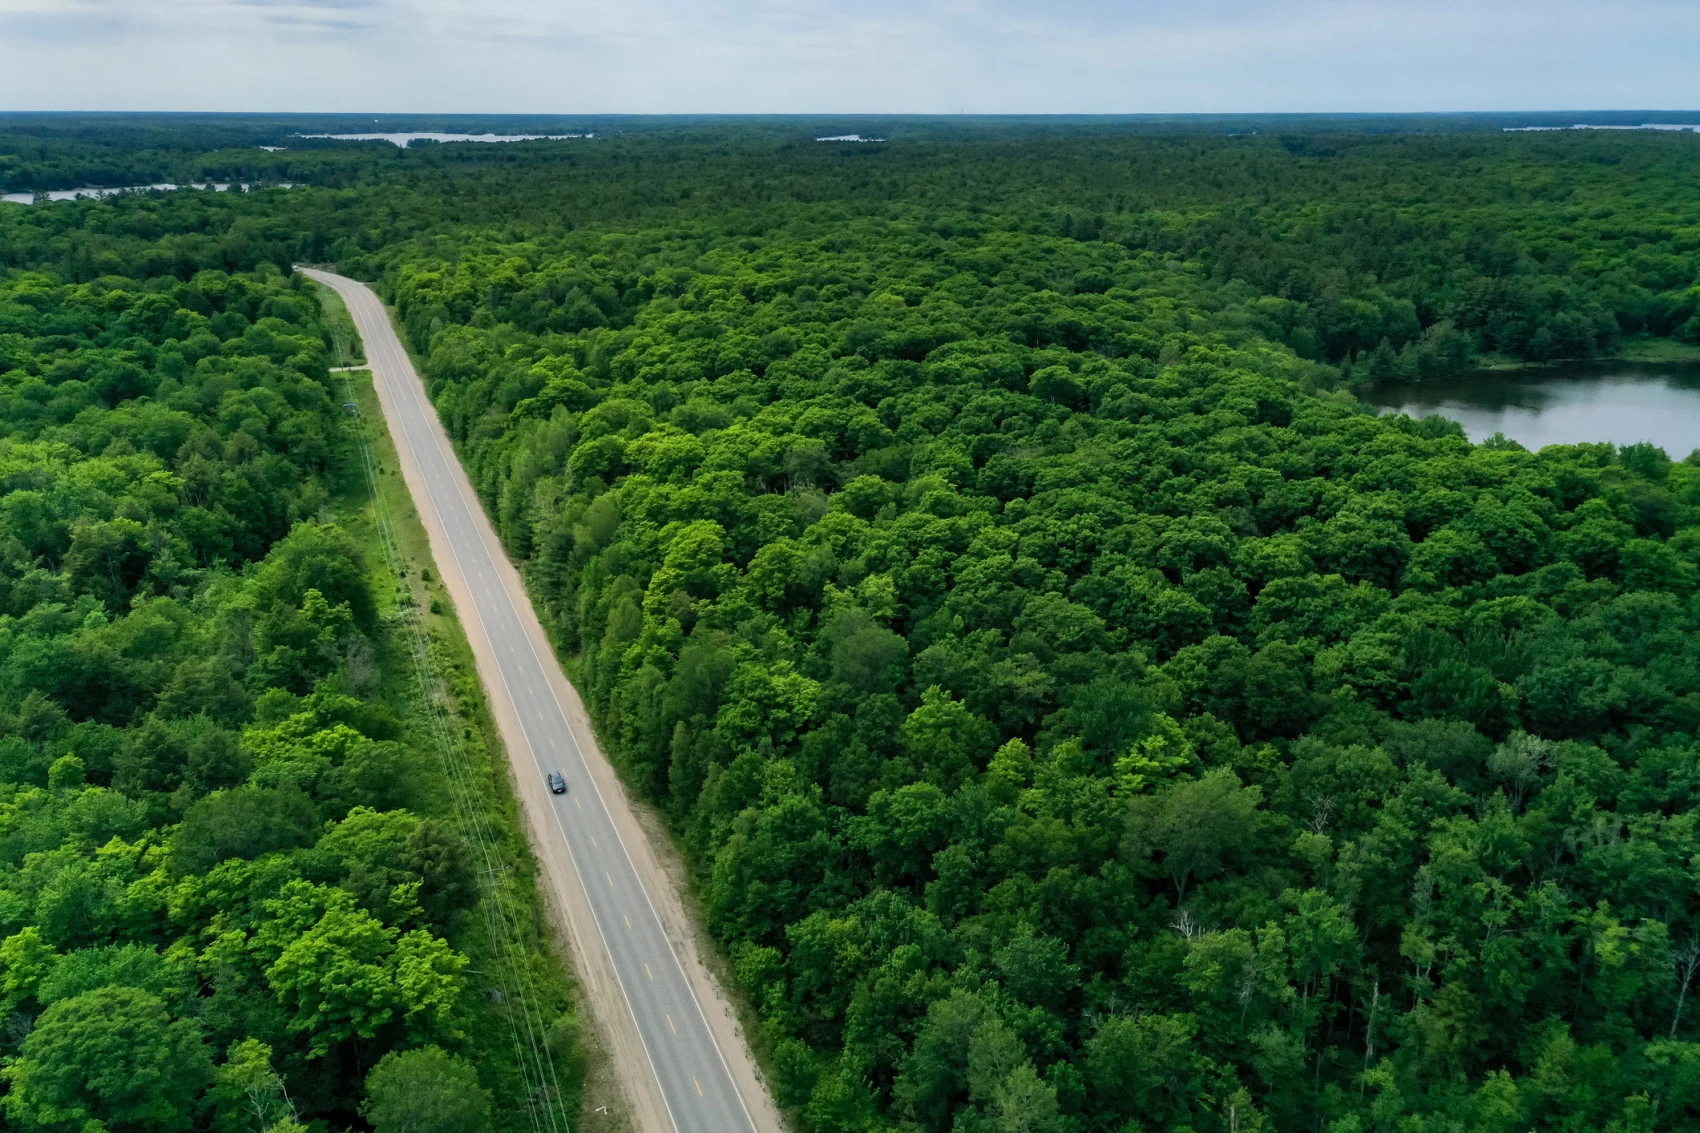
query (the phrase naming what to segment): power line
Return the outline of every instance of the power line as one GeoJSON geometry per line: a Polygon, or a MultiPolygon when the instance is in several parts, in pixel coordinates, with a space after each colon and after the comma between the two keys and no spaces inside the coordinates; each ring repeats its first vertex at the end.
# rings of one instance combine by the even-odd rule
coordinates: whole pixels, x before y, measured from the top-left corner
{"type": "MultiPolygon", "coordinates": [[[[401,603],[392,619],[412,658],[419,703],[454,802],[458,825],[482,863],[480,900],[488,923],[497,990],[501,993],[516,1060],[526,1083],[528,1112],[534,1133],[568,1133],[570,1125],[562,1108],[564,1098],[553,1059],[547,1047],[546,1030],[530,965],[514,938],[520,910],[511,880],[511,869],[493,843],[459,737],[448,721],[436,691],[440,683],[431,660],[429,637],[412,603],[401,603]]],[[[350,423],[360,460],[386,565],[399,591],[403,566],[386,502],[378,481],[368,428],[350,379],[344,374],[347,402],[355,407],[350,423]]]]}

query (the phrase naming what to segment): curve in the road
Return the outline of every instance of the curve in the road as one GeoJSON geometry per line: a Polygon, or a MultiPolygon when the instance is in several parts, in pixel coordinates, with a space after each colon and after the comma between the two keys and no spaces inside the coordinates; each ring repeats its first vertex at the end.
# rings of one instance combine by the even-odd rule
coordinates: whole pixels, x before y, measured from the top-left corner
{"type": "MultiPolygon", "coordinates": [[[[590,940],[572,924],[581,954],[596,946],[602,955],[587,958],[592,983],[598,969],[613,975],[650,1072],[650,1106],[642,1096],[633,1099],[641,1124],[686,1133],[779,1133],[782,1127],[726,1012],[722,1011],[716,1028],[697,993],[699,987],[719,1001],[710,978],[692,956],[680,957],[622,829],[638,830],[628,809],[618,823],[602,784],[623,808],[626,800],[549,648],[543,630],[476,497],[381,302],[365,285],[330,272],[301,269],[341,295],[361,336],[388,424],[445,584],[454,597],[514,763],[516,784],[538,840],[557,835],[571,871],[549,868],[560,856],[539,845],[539,861],[566,903],[568,915],[587,914],[597,933],[590,940]],[[563,773],[569,790],[552,795],[542,783],[549,770],[563,773]],[[516,755],[522,743],[533,765],[525,769],[516,755]],[[729,1061],[722,1039],[740,1044],[729,1061]],[[744,1094],[754,1092],[760,1126],[744,1094]]],[[[615,1049],[616,1068],[632,1087],[645,1084],[615,1049]]],[[[654,885],[666,885],[649,855],[641,855],[654,885]]],[[[616,1031],[616,1049],[624,1020],[603,1018],[604,1030],[616,1031]]]]}

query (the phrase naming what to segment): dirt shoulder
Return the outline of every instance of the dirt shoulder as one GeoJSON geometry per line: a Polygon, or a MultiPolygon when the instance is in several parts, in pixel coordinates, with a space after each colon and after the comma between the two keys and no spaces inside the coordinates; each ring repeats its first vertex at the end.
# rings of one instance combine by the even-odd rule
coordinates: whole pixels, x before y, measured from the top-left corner
{"type": "Polygon", "coordinates": [[[510,879],[526,906],[538,913],[541,924],[515,926],[533,931],[529,958],[534,962],[551,960],[575,976],[567,989],[579,1026],[573,1035],[551,1035],[554,1058],[579,1065],[562,1067],[568,1073],[579,1071],[577,1118],[571,1127],[599,1133],[622,1133],[635,1127],[626,1091],[596,1020],[601,1014],[588,1000],[582,961],[572,942],[564,913],[529,848],[537,843],[524,810],[517,805],[505,744],[477,680],[473,652],[432,553],[426,531],[400,473],[400,461],[384,421],[369,370],[349,374],[360,413],[370,425],[378,484],[404,570],[400,583],[408,601],[420,608],[435,651],[440,654],[438,669],[446,688],[441,691],[454,717],[471,729],[488,761],[479,760],[503,827],[521,836],[510,851],[520,876],[510,879]]]}
{"type": "MultiPolygon", "coordinates": [[[[570,954],[612,1073],[620,1081],[636,1128],[663,1133],[673,1127],[606,949],[596,939],[588,902],[563,843],[549,835],[549,799],[538,776],[511,762],[525,745],[508,697],[486,696],[509,761],[509,780],[519,805],[519,819],[533,848],[550,911],[571,946],[570,954]]],[[[637,809],[597,740],[582,701],[558,665],[549,665],[548,679],[634,866],[654,906],[758,1133],[783,1133],[785,1126],[740,1030],[734,1007],[705,962],[703,938],[688,916],[681,884],[684,870],[664,832],[639,820],[637,809]]],[[[458,609],[473,609],[464,578],[452,564],[447,535],[430,506],[415,507],[436,563],[449,565],[435,576],[458,609]]],[[[496,566],[540,655],[555,656],[517,572],[503,555],[496,566]]],[[[376,391],[396,446],[398,466],[416,505],[428,498],[418,464],[408,444],[394,437],[395,408],[381,380],[376,391]]],[[[498,670],[487,634],[465,635],[487,693],[498,670]]],[[[604,1113],[591,1106],[583,1127],[592,1130],[617,1128],[621,1116],[611,1104],[604,1113]]],[[[373,338],[394,329],[369,327],[358,305],[350,304],[355,321],[366,341],[368,359],[375,353],[373,338]]],[[[343,292],[350,281],[322,280],[343,292]]],[[[442,430],[432,414],[432,427],[442,430]]]]}

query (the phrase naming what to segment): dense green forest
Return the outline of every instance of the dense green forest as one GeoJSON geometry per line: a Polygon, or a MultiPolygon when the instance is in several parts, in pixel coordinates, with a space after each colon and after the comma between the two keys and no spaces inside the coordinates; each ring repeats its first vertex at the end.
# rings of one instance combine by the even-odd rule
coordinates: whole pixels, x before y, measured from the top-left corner
{"type": "MultiPolygon", "coordinates": [[[[1700,338],[1700,137],[1677,135],[938,136],[869,147],[691,135],[632,136],[578,149],[444,146],[374,157],[327,149],[318,186],[245,195],[191,193],[0,210],[0,266],[75,288],[115,273],[191,285],[208,278],[312,259],[379,281],[424,363],[432,394],[626,776],[674,824],[784,1104],[806,1129],[1040,1133],[1685,1129],[1700,1121],[1700,1033],[1689,997],[1699,965],[1700,457],[1645,447],[1473,445],[1446,421],[1376,418],[1349,391],[1379,377],[1453,375],[1486,358],[1541,361],[1700,338]]],[[[228,533],[231,595],[269,595],[270,561],[297,538],[285,522],[249,551],[228,533]]],[[[238,682],[252,698],[246,789],[273,791],[253,736],[280,727],[257,652],[238,682]]],[[[146,725],[111,681],[65,727],[146,725]]],[[[115,752],[109,789],[129,805],[168,809],[195,789],[121,779],[115,752]]],[[[12,582],[18,625],[44,608],[12,582]]],[[[51,396],[5,411],[40,423],[51,396]]],[[[356,798],[314,795],[322,819],[356,798]]]]}
{"type": "Polygon", "coordinates": [[[814,1129],[1216,1129],[1687,1128],[1700,1114],[1700,1049],[1680,1011],[1700,951],[1693,806],[1700,667],[1695,641],[1700,466],[1651,449],[1473,447],[1446,421],[1380,420],[1312,389],[1317,366],[1199,306],[1197,274],[1106,242],[866,219],[805,239],[729,239],[654,286],[626,330],[520,331],[547,288],[571,296],[599,261],[682,261],[661,237],[539,248],[466,248],[456,265],[401,261],[397,308],[428,356],[434,395],[630,776],[670,813],[693,853],[710,918],[763,1022],[782,1098],[814,1129]]]}
{"type": "MultiPolygon", "coordinates": [[[[701,128],[562,142],[397,146],[332,142],[279,153],[223,147],[188,158],[179,178],[261,178],[324,187],[245,194],[173,193],[67,205],[0,222],[0,267],[60,263],[82,281],[112,269],[186,274],[202,266],[243,271],[261,262],[335,262],[377,278],[411,245],[430,259],[459,259],[467,237],[486,254],[545,237],[544,254],[574,229],[628,235],[620,256],[575,260],[572,277],[491,313],[523,330],[575,331],[588,324],[625,326],[651,294],[650,276],[672,261],[646,260],[647,241],[695,239],[701,251],[727,240],[814,235],[852,218],[881,217],[925,225],[944,239],[997,229],[1149,252],[1200,278],[1199,308],[1231,311],[1240,330],[1278,341],[1359,381],[1442,376],[1480,360],[1541,361],[1609,355],[1646,338],[1700,347],[1699,230],[1694,211],[1700,135],[1620,133],[1242,136],[1007,135],[1004,131],[965,141],[925,133],[901,145],[816,144],[792,128],[749,127],[747,133],[701,128]]],[[[45,177],[57,152],[78,153],[85,142],[0,135],[0,163],[11,161],[20,176],[45,177]]],[[[1105,290],[1107,277],[1046,279],[1059,294],[1105,290]]]]}
{"type": "MultiPolygon", "coordinates": [[[[311,135],[420,132],[511,135],[661,136],[665,145],[740,144],[784,143],[849,134],[914,141],[1017,140],[1063,137],[1115,138],[1133,134],[1237,135],[1263,132],[1287,135],[1488,132],[1509,128],[1572,126],[1574,115],[1555,113],[1366,114],[1035,116],[883,116],[423,115],[151,113],[33,113],[0,111],[0,191],[52,190],[242,179],[324,178],[328,167],[313,160],[335,152],[334,165],[345,170],[396,156],[388,143],[351,145],[311,135]]],[[[1691,122],[1695,115],[1637,112],[1598,112],[1589,119],[1601,125],[1632,126],[1650,121],[1691,122]]],[[[502,160],[487,152],[461,153],[463,161],[502,160]]]]}
{"type": "MultiPolygon", "coordinates": [[[[488,1129],[494,1093],[499,1128],[537,1128],[505,1014],[487,999],[492,943],[467,839],[417,718],[394,579],[349,500],[364,493],[316,293],[270,266],[248,273],[199,272],[189,279],[104,276],[84,285],[26,273],[0,281],[0,1004],[6,1127],[27,1130],[292,1130],[369,1119],[378,1130],[415,1129],[384,1114],[433,1083],[488,1129]]],[[[565,1004],[559,975],[543,977],[556,1016],[565,1004]]]]}

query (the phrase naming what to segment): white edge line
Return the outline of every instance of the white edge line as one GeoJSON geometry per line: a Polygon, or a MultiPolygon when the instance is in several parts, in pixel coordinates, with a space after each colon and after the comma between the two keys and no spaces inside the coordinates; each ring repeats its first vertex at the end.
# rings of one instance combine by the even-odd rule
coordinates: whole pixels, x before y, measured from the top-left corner
{"type": "MultiPolygon", "coordinates": [[[[631,871],[634,884],[643,896],[664,942],[698,1013],[717,1056],[721,1063],[727,1079],[753,1133],[757,1133],[757,1128],[736,1079],[714,1034],[712,1025],[709,1021],[694,990],[690,977],[667,932],[665,923],[660,917],[651,897],[642,881],[642,874],[636,867],[635,863],[608,806],[594,775],[591,771],[576,738],[572,722],[554,690],[548,675],[548,669],[537,649],[536,643],[527,629],[525,618],[518,609],[508,588],[504,585],[498,585],[498,589],[502,595],[520,628],[535,661],[544,675],[544,682],[548,689],[548,699],[560,715],[564,730],[585,773],[586,779],[589,780],[608,819],[608,825],[613,831],[631,871]]],[[[494,574],[498,575],[499,582],[500,569],[485,534],[479,527],[478,517],[483,517],[481,505],[477,505],[477,509],[471,522],[473,530],[494,574]]],[[[469,511],[475,507],[473,501],[466,500],[466,490],[460,479],[450,473],[449,477],[464,506],[468,507],[469,511]]],[[[435,431],[427,428],[431,441],[442,456],[442,443],[435,431]]],[[[527,733],[526,740],[534,761],[540,773],[543,769],[537,758],[536,751],[527,733]]],[[[511,700],[515,702],[516,716],[518,716],[517,703],[514,699],[505,674],[502,674],[502,680],[511,700]]],[[[550,809],[562,831],[563,842],[568,838],[561,824],[559,814],[552,805],[550,809]]],[[[602,927],[592,908],[593,919],[597,921],[598,932],[602,934],[602,927]]],[[[489,629],[485,627],[486,638],[489,638],[489,629]]],[[[456,554],[457,566],[460,560],[457,550],[456,554]]],[[[607,939],[603,935],[604,944],[607,948],[607,939]]],[[[662,1091],[664,1102],[666,1092],[663,1087],[662,1091]]],[[[628,996],[628,1010],[632,1009],[628,996]]],[[[575,858],[573,868],[578,869],[575,858]]],[[[634,1011],[634,1024],[638,1023],[634,1011]]],[[[669,1116],[672,1117],[671,1108],[669,1103],[669,1116]]],[[[525,731],[523,720],[520,727],[525,731]]],[[[645,1042],[646,1055],[649,1047],[645,1042]]],[[[434,407],[428,410],[434,413],[434,407]]],[[[625,990],[622,983],[622,994],[625,990]]],[[[571,853],[569,844],[569,858],[571,853]]],[[[640,1041],[642,1036],[640,1027],[640,1041]]],[[[654,1066],[652,1058],[652,1071],[654,1066]]],[[[523,575],[521,581],[523,587],[523,575]]],[[[659,1085],[659,1074],[657,1080],[659,1085]]]]}
{"type": "MultiPolygon", "coordinates": [[[[636,1016],[635,1011],[623,982],[619,977],[618,969],[612,964],[613,952],[596,912],[593,904],[589,899],[589,890],[584,880],[583,874],[571,849],[570,843],[558,812],[551,805],[549,809],[561,834],[563,846],[566,850],[569,861],[573,868],[586,897],[586,904],[590,911],[592,921],[598,931],[598,935],[609,958],[611,967],[614,967],[615,982],[619,986],[639,1040],[650,1066],[669,1119],[677,1133],[679,1127],[665,1089],[661,1082],[652,1053],[642,1031],[642,1027],[636,1016]]],[[[541,772],[543,769],[516,700],[505,674],[498,663],[496,667],[505,692],[514,711],[514,715],[535,767],[541,772]]],[[[704,1019],[705,1029],[709,1029],[709,1036],[726,1070],[727,1076],[733,1087],[734,1093],[738,1098],[748,1120],[750,1117],[747,1107],[744,1103],[740,1093],[737,1088],[737,1084],[725,1062],[724,1056],[720,1051],[705,1017],[704,1019]]],[[[470,598],[472,592],[470,578],[464,567],[459,550],[455,547],[452,539],[445,538],[445,542],[449,544],[449,548],[457,569],[461,575],[470,598]]],[[[378,302],[375,295],[362,285],[355,284],[372,302],[377,303],[382,320],[382,324],[393,336],[394,330],[388,324],[387,312],[383,310],[382,304],[378,302]]],[[[434,496],[430,501],[431,506],[443,528],[446,537],[448,533],[448,526],[444,515],[434,496]]],[[[430,429],[427,420],[426,431],[439,456],[444,456],[441,443],[434,431],[430,429]]],[[[647,904],[649,897],[635,868],[628,852],[628,863],[632,868],[639,891],[644,893],[647,904]]],[[[460,484],[450,471],[448,476],[463,504],[466,504],[465,496],[460,484]]],[[[484,548],[487,559],[489,555],[489,549],[477,528],[477,522],[475,517],[471,523],[475,533],[479,535],[478,543],[484,548]]],[[[564,721],[567,725],[568,734],[571,739],[571,723],[566,718],[566,714],[560,707],[558,699],[551,693],[551,700],[561,712],[564,721]]],[[[479,627],[493,648],[495,643],[488,628],[480,616],[479,621],[479,627]]],[[[511,595],[507,594],[506,585],[498,587],[508,599],[509,604],[518,619],[518,610],[514,608],[511,595]]],[[[613,823],[611,814],[608,815],[609,825],[615,829],[616,838],[619,838],[618,827],[613,823]]],[[[689,979],[680,966],[680,973],[689,991],[689,979]]],[[[581,763],[584,762],[582,753],[574,740],[575,753],[579,756],[581,763]]],[[[661,924],[657,915],[657,925],[661,928],[663,939],[666,939],[665,926],[661,924]]],[[[586,767],[586,777],[592,780],[593,789],[595,787],[594,778],[589,773],[588,765],[586,767]]],[[[418,383],[408,383],[403,379],[398,379],[398,384],[405,386],[418,383]]],[[[598,790],[598,798],[606,810],[606,803],[598,790]]],[[[420,469],[422,481],[424,478],[424,469],[421,464],[420,469]]],[[[333,287],[339,294],[343,294],[342,289],[333,287]]],[[[522,630],[524,626],[523,618],[519,618],[522,630]]],[[[388,343],[383,343],[383,349],[389,349],[388,343]]],[[[652,915],[655,915],[652,902],[650,904],[652,915]]],[[[676,965],[680,965],[675,953],[674,957],[676,965]]],[[[406,426],[404,421],[402,433],[406,433],[406,426]]],[[[533,654],[535,659],[537,653],[533,645],[533,654]]],[[[416,395],[416,389],[407,391],[416,395]]],[[[672,951],[671,942],[668,941],[669,950],[672,951]]],[[[409,449],[414,447],[409,439],[409,449]]],[[[491,566],[495,570],[495,564],[492,560],[491,566]]],[[[752,1130],[754,1128],[753,1119],[751,1119],[752,1130]]],[[[526,636],[530,642],[530,636],[528,632],[526,636]]],[[[622,850],[626,849],[622,840],[622,850]]],[[[693,1002],[695,999],[694,991],[692,992],[693,1002]]],[[[700,1015],[701,1009],[699,1004],[698,1009],[700,1015]]],[[[410,363],[407,368],[411,369],[410,363]]]]}
{"type": "MultiPolygon", "coordinates": [[[[498,587],[509,606],[535,660],[544,675],[544,684],[549,687],[549,699],[560,715],[566,735],[574,748],[574,752],[585,771],[586,775],[601,804],[616,838],[631,870],[636,887],[642,893],[683,982],[703,1023],[707,1034],[748,1123],[753,1133],[759,1132],[735,1077],[715,1036],[713,1028],[696,994],[689,975],[668,934],[665,923],[660,917],[651,897],[642,881],[642,874],[637,868],[617,824],[613,820],[611,811],[589,766],[577,741],[572,722],[553,689],[549,676],[549,666],[545,664],[530,633],[527,631],[526,622],[513,600],[513,596],[504,584],[498,587]]],[[[473,529],[494,573],[500,575],[500,569],[488,542],[475,517],[472,522],[473,529]]],[[[463,504],[471,510],[475,507],[474,502],[466,499],[465,487],[459,478],[454,477],[451,472],[450,479],[463,504]]],[[[441,455],[442,446],[435,430],[428,430],[432,441],[441,455]]],[[[537,762],[535,748],[532,748],[533,759],[541,772],[541,764],[537,762]]],[[[481,505],[477,505],[475,515],[479,517],[483,516],[481,505]]],[[[555,815],[558,827],[561,822],[552,805],[551,810],[555,815]]],[[[504,688],[508,682],[504,673],[503,678],[504,688]]],[[[562,834],[565,841],[566,835],[563,827],[562,834]]],[[[558,671],[559,663],[555,660],[555,666],[558,671]]],[[[527,735],[528,747],[532,743],[527,735]]],[[[489,634],[487,627],[485,631],[488,638],[489,634]]],[[[520,581],[523,587],[523,575],[520,581]]],[[[510,689],[509,694],[511,700],[512,694],[510,689]]],[[[434,413],[434,407],[429,410],[434,413]]],[[[599,933],[601,927],[598,921],[599,933]]],[[[494,535],[493,529],[489,534],[494,535]]],[[[459,560],[457,551],[457,565],[459,560]]]]}
{"type": "MultiPolygon", "coordinates": [[[[668,934],[665,923],[660,917],[646,888],[642,883],[641,876],[606,803],[573,733],[572,723],[556,695],[551,688],[550,699],[561,714],[569,738],[581,763],[585,766],[587,776],[605,811],[609,813],[609,823],[631,868],[639,890],[643,895],[665,943],[697,1011],[728,1080],[753,1133],[757,1133],[757,1127],[739,1088],[738,1083],[715,1036],[713,1028],[696,994],[689,975],[668,934]]],[[[541,666],[543,664],[530,633],[525,634],[534,656],[541,666]]],[[[507,595],[508,601],[512,606],[512,595],[507,595]]],[[[507,594],[507,589],[503,586],[503,593],[507,594]]],[[[525,624],[521,618],[522,630],[525,624]]],[[[545,684],[549,683],[546,675],[545,684]]]]}
{"type": "MultiPolygon", "coordinates": [[[[597,929],[599,938],[610,960],[610,965],[614,969],[615,981],[621,991],[636,1032],[651,1068],[652,1074],[656,1082],[670,1121],[677,1133],[679,1127],[667,1096],[667,1092],[660,1079],[653,1055],[643,1034],[642,1027],[636,1016],[634,1007],[627,992],[623,980],[620,979],[617,966],[613,965],[613,952],[592,902],[589,897],[590,891],[578,862],[571,848],[570,841],[562,823],[558,812],[551,805],[549,809],[561,835],[563,845],[586,898],[586,905],[590,912],[592,921],[597,929]]],[[[515,719],[518,724],[529,753],[537,770],[541,773],[543,769],[534,744],[527,728],[521,711],[506,674],[498,661],[496,667],[498,676],[502,683],[504,692],[507,696],[513,709],[515,719]]],[[[452,539],[445,538],[455,562],[457,570],[461,575],[469,596],[472,597],[472,590],[471,579],[464,566],[460,552],[452,539]]],[[[428,402],[423,406],[419,405],[418,390],[410,388],[418,383],[410,383],[398,376],[396,380],[400,385],[407,387],[406,394],[422,415],[427,412],[428,402]]],[[[429,426],[429,418],[426,418],[425,431],[432,445],[440,458],[448,459],[448,455],[444,453],[441,442],[434,431],[429,426]]],[[[393,328],[389,327],[387,315],[382,306],[368,289],[362,288],[370,298],[378,307],[378,313],[381,317],[382,325],[394,335],[393,328]]],[[[467,506],[465,495],[458,480],[453,474],[451,469],[446,474],[463,506],[467,506]]],[[[443,528],[446,537],[448,534],[448,524],[440,506],[434,496],[431,499],[431,506],[443,528]]],[[[479,617],[479,628],[491,646],[493,654],[496,643],[490,631],[483,618],[479,617]]],[[[472,516],[471,525],[481,547],[489,558],[489,550],[478,529],[477,518],[472,516]]],[[[511,595],[507,595],[507,588],[503,585],[499,585],[498,589],[508,597],[510,608],[513,608],[511,595]]],[[[523,618],[518,618],[518,611],[514,608],[516,619],[520,621],[522,632],[524,628],[523,618]]],[[[640,892],[644,891],[640,877],[636,881],[640,892]]],[[[582,752],[579,752],[575,742],[575,752],[583,762],[582,752]]],[[[424,469],[422,464],[420,468],[422,481],[424,478],[424,469]]],[[[496,565],[492,560],[491,565],[492,569],[496,571],[496,565]]],[[[609,825],[614,826],[612,819],[609,815],[609,825]]],[[[390,349],[389,344],[385,342],[384,349],[390,349]]],[[[571,730],[569,721],[568,732],[570,737],[571,730]]],[[[406,369],[412,369],[409,362],[406,369]]],[[[736,1092],[736,1084],[734,1080],[734,1089],[736,1092]]],[[[559,705],[557,700],[556,705],[559,711],[559,705]]],[[[637,874],[633,865],[633,873],[637,874]]],[[[616,835],[618,838],[618,831],[616,827],[616,835]]],[[[403,361],[407,362],[404,354],[403,361]]],[[[552,701],[557,699],[551,696],[552,701]]],[[[730,1079],[730,1070],[727,1075],[730,1079]]],[[[476,600],[474,613],[476,613],[476,600]]],[[[589,777],[587,766],[587,779],[589,777]]],[[[429,410],[434,413],[434,408],[429,410]]],[[[645,891],[646,901],[648,896],[645,891]]],[[[410,448],[413,447],[410,440],[410,448]]],[[[458,461],[458,457],[453,458],[458,461]]],[[[710,1036],[712,1042],[712,1032],[710,1036]]],[[[663,928],[663,937],[665,933],[663,928]]]]}

